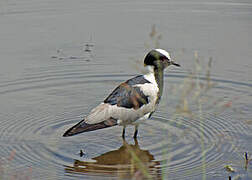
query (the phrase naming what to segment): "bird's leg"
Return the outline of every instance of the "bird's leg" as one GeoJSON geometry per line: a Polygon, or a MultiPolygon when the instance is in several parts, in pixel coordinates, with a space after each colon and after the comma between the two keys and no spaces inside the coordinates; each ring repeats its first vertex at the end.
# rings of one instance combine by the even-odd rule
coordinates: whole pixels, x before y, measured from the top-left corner
{"type": "Polygon", "coordinates": [[[135,146],[139,148],[139,146],[137,138],[134,138],[134,140],[135,146]]]}
{"type": "Polygon", "coordinates": [[[139,124],[135,125],[135,130],[133,138],[134,136],[134,139],[137,139],[138,130],[138,126],[140,125],[137,125],[139,124]]]}
{"type": "Polygon", "coordinates": [[[125,139],[125,128],[127,127],[123,126],[122,138],[125,139]]]}

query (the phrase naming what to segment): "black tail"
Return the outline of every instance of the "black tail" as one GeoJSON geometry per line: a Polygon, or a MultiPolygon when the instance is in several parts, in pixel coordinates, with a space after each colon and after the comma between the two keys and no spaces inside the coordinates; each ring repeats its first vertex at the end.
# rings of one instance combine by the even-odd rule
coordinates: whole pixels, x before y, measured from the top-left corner
{"type": "Polygon", "coordinates": [[[105,121],[103,121],[99,123],[93,124],[89,124],[85,122],[85,120],[80,121],[80,122],[69,129],[63,134],[63,138],[64,137],[72,136],[83,132],[93,131],[99,129],[110,127],[117,125],[117,120],[112,118],[109,119],[105,121]]]}

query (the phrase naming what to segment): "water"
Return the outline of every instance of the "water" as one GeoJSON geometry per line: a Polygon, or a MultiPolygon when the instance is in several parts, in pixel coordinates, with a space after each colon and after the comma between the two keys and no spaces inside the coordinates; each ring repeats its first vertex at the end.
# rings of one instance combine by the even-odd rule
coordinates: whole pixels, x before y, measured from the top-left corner
{"type": "Polygon", "coordinates": [[[102,3],[98,1],[42,1],[34,2],[29,0],[19,1],[2,0],[0,4],[0,145],[0,178],[5,179],[13,178],[52,179],[122,179],[141,178],[145,172],[156,179],[203,179],[205,174],[207,179],[226,179],[230,176],[248,180],[252,178],[252,167],[251,160],[246,166],[243,153],[248,152],[252,158],[252,118],[251,110],[252,104],[251,92],[252,82],[251,64],[252,50],[252,3],[248,1],[174,1],[152,1],[128,2],[107,1],[102,3]],[[82,119],[90,110],[101,102],[117,84],[141,72],[136,64],[148,50],[147,45],[154,46],[149,34],[154,23],[158,34],[162,35],[159,41],[159,46],[170,51],[172,56],[181,64],[182,68],[171,67],[165,73],[165,90],[159,109],[150,120],[140,126],[138,142],[131,138],[134,130],[130,126],[126,131],[126,143],[121,140],[121,128],[111,128],[88,133],[68,138],[61,137],[64,131],[82,119]],[[206,83],[205,76],[208,59],[212,58],[211,78],[214,85],[208,92],[204,92],[201,101],[202,109],[197,105],[198,101],[192,97],[197,90],[197,80],[191,80],[188,84],[195,85],[193,92],[183,98],[184,80],[194,68],[194,54],[197,50],[203,70],[199,73],[200,83],[206,83]],[[231,165],[235,170],[234,174],[225,170],[225,165],[231,165]],[[91,52],[84,51],[86,42],[92,45],[91,52]],[[185,112],[174,115],[181,107],[185,112]],[[188,102],[188,110],[180,104],[188,102]],[[139,158],[131,159],[132,151],[139,158]],[[80,150],[84,152],[80,158],[80,150]],[[145,168],[140,168],[144,164],[145,168]]]}

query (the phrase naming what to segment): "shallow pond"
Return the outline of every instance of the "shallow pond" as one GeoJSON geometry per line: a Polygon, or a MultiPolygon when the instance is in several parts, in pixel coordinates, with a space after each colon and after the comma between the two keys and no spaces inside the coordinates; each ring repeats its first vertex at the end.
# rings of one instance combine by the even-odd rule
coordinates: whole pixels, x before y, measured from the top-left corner
{"type": "Polygon", "coordinates": [[[252,3],[248,0],[240,1],[176,0],[140,1],[125,1],[119,2],[111,0],[103,2],[98,1],[62,0],[31,1],[3,0],[0,5],[0,179],[81,179],[140,179],[144,177],[155,179],[228,179],[228,177],[246,179],[252,179],[252,160],[244,161],[244,153],[248,152],[248,158],[252,159],[252,47],[252,3]],[[103,100],[116,85],[142,72],[140,63],[148,49],[158,46],[169,51],[174,58],[181,64],[182,68],[170,67],[165,74],[165,89],[159,108],[152,118],[140,126],[138,141],[134,141],[132,137],[134,129],[130,127],[126,129],[126,142],[121,139],[122,127],[116,127],[90,132],[67,138],[62,137],[64,131],[82,119],[89,111],[103,100]],[[207,64],[211,58],[211,69],[207,64]],[[194,62],[199,57],[199,64],[194,62]]]}

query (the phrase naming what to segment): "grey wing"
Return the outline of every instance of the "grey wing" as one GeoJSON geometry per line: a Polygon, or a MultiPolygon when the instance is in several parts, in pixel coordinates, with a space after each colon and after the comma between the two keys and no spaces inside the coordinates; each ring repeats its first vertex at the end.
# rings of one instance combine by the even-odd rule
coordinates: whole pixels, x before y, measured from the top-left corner
{"type": "Polygon", "coordinates": [[[117,120],[112,118],[111,118],[104,121],[97,123],[93,124],[89,124],[85,122],[85,119],[81,121],[72,127],[67,130],[63,135],[63,137],[66,137],[71,136],[85,132],[93,131],[96,130],[111,127],[117,125],[117,120]]]}
{"type": "Polygon", "coordinates": [[[119,85],[104,101],[104,103],[107,103],[112,105],[116,105],[119,107],[138,109],[145,104],[148,104],[148,96],[147,96],[141,91],[140,87],[135,86],[133,85],[140,84],[150,83],[150,82],[144,79],[143,76],[138,76],[136,77],[131,79],[119,85]]]}

